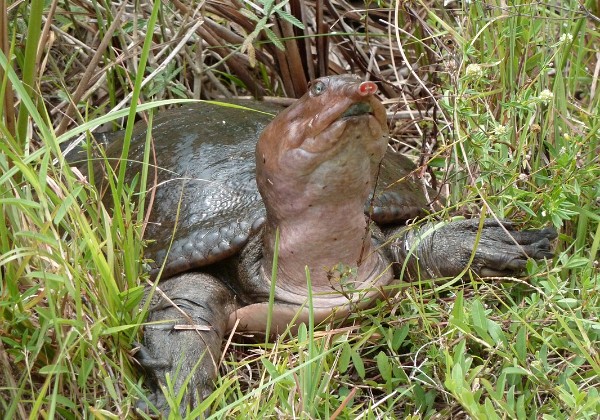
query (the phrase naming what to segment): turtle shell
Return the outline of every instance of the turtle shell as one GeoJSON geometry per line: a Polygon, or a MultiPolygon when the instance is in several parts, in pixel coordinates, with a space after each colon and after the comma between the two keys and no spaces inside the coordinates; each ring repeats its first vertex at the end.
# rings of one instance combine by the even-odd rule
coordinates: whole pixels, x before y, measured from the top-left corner
{"type": "MultiPolygon", "coordinates": [[[[265,220],[265,209],[255,181],[255,149],[257,140],[264,128],[281,108],[254,101],[236,101],[237,108],[210,103],[195,103],[159,113],[154,117],[152,132],[156,162],[150,157],[149,185],[153,184],[155,166],[157,178],[151,212],[144,236],[149,241],[145,255],[151,262],[152,275],[156,275],[162,266],[162,277],[167,278],[179,273],[209,265],[236,254],[246,245],[251,235],[260,230],[265,220]]],[[[375,193],[365,204],[365,211],[376,223],[387,224],[421,215],[427,204],[426,195],[410,174],[414,169],[413,162],[400,154],[389,151],[382,161],[375,193]]],[[[126,181],[130,183],[141,170],[147,131],[146,124],[137,123],[134,130],[128,160],[126,181]]],[[[117,134],[105,150],[109,159],[119,157],[122,149],[122,135],[117,134]]]]}
{"type": "MultiPolygon", "coordinates": [[[[280,108],[269,107],[257,102],[250,102],[251,107],[262,112],[209,103],[195,103],[158,113],[153,120],[152,132],[155,162],[151,152],[148,187],[153,189],[155,167],[157,178],[151,211],[144,235],[149,242],[144,256],[149,259],[152,273],[156,274],[164,264],[162,277],[166,278],[181,272],[208,265],[235,254],[247,243],[250,235],[261,227],[264,221],[265,211],[255,182],[255,146],[259,135],[280,108]]],[[[137,123],[134,129],[127,163],[126,182],[132,182],[142,168],[147,128],[144,123],[137,123]]],[[[105,151],[109,159],[120,156],[123,142],[122,134],[112,141],[105,151]]],[[[146,193],[150,201],[151,190],[146,193]]]]}

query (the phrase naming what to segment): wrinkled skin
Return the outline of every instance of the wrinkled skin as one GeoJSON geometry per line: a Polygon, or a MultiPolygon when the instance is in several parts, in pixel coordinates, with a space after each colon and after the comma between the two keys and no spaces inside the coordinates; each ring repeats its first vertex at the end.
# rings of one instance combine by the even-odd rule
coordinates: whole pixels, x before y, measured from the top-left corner
{"type": "Polygon", "coordinates": [[[395,261],[407,261],[409,276],[419,272],[421,277],[433,278],[454,277],[459,275],[465,270],[477,243],[477,249],[469,266],[470,271],[486,277],[515,275],[524,271],[528,258],[539,259],[552,257],[550,240],[556,238],[556,231],[550,227],[542,230],[520,231],[515,230],[512,223],[505,221],[498,222],[488,219],[484,220],[480,230],[480,219],[454,221],[436,229],[429,225],[420,229],[409,230],[401,228],[400,240],[395,240],[391,246],[395,261]],[[413,252],[419,258],[409,258],[411,245],[417,246],[413,252]],[[440,256],[446,256],[442,264],[440,260],[440,256]]]}
{"type": "MultiPolygon", "coordinates": [[[[280,232],[278,268],[271,332],[283,331],[296,315],[296,324],[308,320],[305,266],[310,268],[315,321],[344,317],[352,308],[368,306],[383,295],[382,287],[393,283],[399,274],[429,278],[459,276],[467,267],[477,244],[470,268],[477,275],[514,275],[522,271],[528,258],[540,259],[552,257],[550,241],[557,236],[552,229],[519,232],[508,222],[483,221],[481,227],[478,219],[448,223],[431,233],[431,225],[409,230],[399,222],[403,219],[418,216],[428,201],[418,187],[393,187],[394,181],[407,175],[406,160],[393,153],[385,154],[387,146],[387,126],[385,110],[374,94],[374,85],[350,75],[317,79],[307,94],[281,113],[264,129],[256,147],[256,186],[249,181],[248,191],[240,195],[241,206],[228,213],[229,205],[220,200],[217,209],[198,206],[206,200],[212,203],[213,193],[182,194],[172,191],[163,197],[157,189],[159,219],[167,210],[161,200],[183,195],[183,205],[197,208],[181,212],[183,216],[198,215],[202,229],[191,225],[174,231],[173,226],[157,227],[153,232],[164,245],[175,232],[174,243],[182,241],[172,260],[163,254],[165,246],[161,246],[151,256],[166,264],[166,273],[153,295],[144,340],[137,358],[146,371],[150,389],[149,402],[163,413],[170,412],[161,388],[169,374],[177,392],[187,383],[187,390],[179,409],[181,413],[195,406],[210,393],[221,355],[221,343],[225,334],[236,324],[237,331],[265,331],[276,232],[280,232]],[[342,282],[352,282],[355,289],[364,289],[365,293],[351,295],[340,293],[342,282]],[[343,278],[335,267],[339,264],[352,268],[354,274],[343,278]],[[254,191],[255,186],[263,200],[256,206],[254,191]],[[220,221],[224,225],[215,231],[211,226],[220,221]],[[209,234],[211,239],[208,247],[202,240],[209,234]]],[[[233,148],[223,152],[213,151],[219,158],[205,176],[217,171],[223,155],[235,161],[237,152],[233,148]]],[[[241,172],[248,171],[246,155],[238,164],[241,172]]],[[[186,159],[192,162],[206,158],[187,154],[186,159]]],[[[154,138],[158,144],[169,142],[166,138],[154,138]]],[[[218,181],[223,183],[236,175],[231,174],[218,181]]],[[[218,147],[220,139],[206,139],[218,147]]],[[[148,409],[143,401],[139,408],[148,409]]]]}

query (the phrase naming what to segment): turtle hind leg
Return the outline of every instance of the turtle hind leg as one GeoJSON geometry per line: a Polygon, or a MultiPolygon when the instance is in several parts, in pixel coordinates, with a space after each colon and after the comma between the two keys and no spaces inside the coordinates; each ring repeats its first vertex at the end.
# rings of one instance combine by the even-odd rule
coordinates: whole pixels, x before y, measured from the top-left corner
{"type": "Polygon", "coordinates": [[[142,400],[138,401],[138,411],[151,412],[155,409],[165,416],[172,410],[177,410],[183,415],[188,409],[192,410],[213,391],[220,356],[222,340],[226,331],[229,315],[233,308],[234,298],[233,294],[219,279],[204,273],[195,273],[191,272],[174,277],[160,284],[153,296],[146,325],[144,329],[144,340],[135,356],[137,360],[146,373],[146,383],[150,391],[147,399],[150,404],[142,400]],[[173,407],[165,395],[168,374],[174,393],[172,401],[176,401],[178,396],[183,395],[179,407],[173,407]]]}

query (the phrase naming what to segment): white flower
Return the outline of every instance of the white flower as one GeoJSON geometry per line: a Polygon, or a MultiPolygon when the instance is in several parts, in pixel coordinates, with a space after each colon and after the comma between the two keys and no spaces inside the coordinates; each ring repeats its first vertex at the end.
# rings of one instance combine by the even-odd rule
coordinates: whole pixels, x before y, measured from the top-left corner
{"type": "Polygon", "coordinates": [[[554,96],[552,92],[548,89],[544,89],[539,95],[538,99],[543,102],[547,104],[548,102],[552,101],[552,100],[554,96]]]}
{"type": "Polygon", "coordinates": [[[503,136],[508,133],[508,129],[505,125],[501,125],[499,124],[494,127],[493,131],[496,136],[499,137],[503,136]]]}
{"type": "Polygon", "coordinates": [[[566,41],[571,42],[573,39],[573,35],[569,33],[563,33],[560,37],[560,43],[564,43],[566,41]]]}
{"type": "Polygon", "coordinates": [[[474,78],[478,78],[482,77],[484,73],[482,67],[478,64],[469,64],[466,68],[465,72],[466,76],[474,78]]]}

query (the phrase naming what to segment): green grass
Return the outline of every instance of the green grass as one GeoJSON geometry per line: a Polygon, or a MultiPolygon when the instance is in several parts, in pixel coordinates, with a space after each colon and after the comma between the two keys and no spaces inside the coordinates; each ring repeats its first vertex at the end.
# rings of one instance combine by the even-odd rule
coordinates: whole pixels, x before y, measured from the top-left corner
{"type": "MultiPolygon", "coordinates": [[[[486,212],[530,228],[552,224],[560,230],[555,259],[547,264],[530,262],[525,279],[500,278],[400,283],[393,298],[355,314],[342,326],[301,327],[297,336],[285,335],[273,343],[248,343],[236,336],[228,343],[216,391],[206,404],[215,417],[244,418],[428,418],[432,417],[592,419],[600,413],[600,290],[598,252],[600,241],[600,100],[598,51],[600,39],[596,22],[574,1],[534,3],[517,1],[509,4],[472,2],[453,12],[424,2],[406,3],[398,16],[398,26],[406,29],[411,22],[415,38],[398,30],[406,58],[420,63],[414,74],[429,88],[436,87],[437,124],[426,118],[415,122],[424,138],[437,143],[429,162],[439,184],[447,184],[448,210],[442,214],[486,212]],[[419,20],[407,18],[409,10],[419,10],[419,20]]],[[[123,172],[116,171],[111,187],[114,202],[103,204],[99,192],[66,164],[59,146],[101,123],[121,124],[123,116],[174,102],[170,99],[189,95],[184,78],[193,72],[183,53],[169,63],[157,79],[147,77],[160,64],[155,57],[178,15],[162,3],[122,28],[108,28],[114,19],[101,2],[62,4],[52,19],[61,30],[93,46],[93,36],[115,42],[112,47],[85,52],[97,56],[106,92],[78,93],[72,81],[83,56],[39,52],[42,16],[51,16],[46,3],[33,0],[4,15],[9,49],[0,54],[0,96],[8,99],[12,88],[19,115],[13,130],[7,120],[10,98],[0,104],[0,380],[0,414],[7,418],[130,418],[135,401],[145,391],[131,356],[132,345],[139,340],[146,309],[140,304],[147,276],[143,271],[141,230],[146,177],[142,175],[135,189],[123,184],[123,172]],[[72,117],[78,122],[59,129],[60,119],[51,109],[76,101],[72,117]],[[89,16],[106,23],[95,34],[84,24],[89,16]],[[108,114],[128,94],[134,106],[108,114]],[[140,50],[125,57],[118,55],[134,40],[140,50]]],[[[278,92],[268,66],[258,63],[266,91],[278,92]]],[[[244,92],[242,79],[229,75],[219,81],[233,91],[244,92]]],[[[401,62],[394,26],[390,37],[372,38],[394,50],[401,62]]],[[[598,17],[600,12],[590,0],[583,5],[598,17]]]]}

